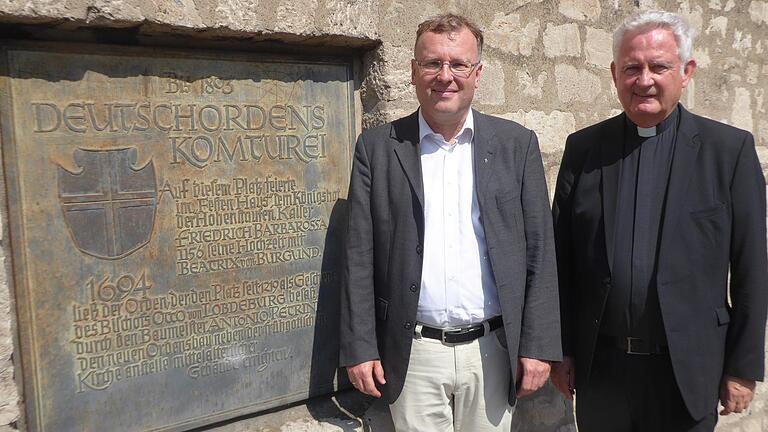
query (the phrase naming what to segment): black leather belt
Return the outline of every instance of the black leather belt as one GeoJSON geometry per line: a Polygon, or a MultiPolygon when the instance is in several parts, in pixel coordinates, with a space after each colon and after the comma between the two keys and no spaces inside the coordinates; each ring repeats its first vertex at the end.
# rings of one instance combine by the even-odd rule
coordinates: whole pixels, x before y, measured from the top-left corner
{"type": "Polygon", "coordinates": [[[599,340],[604,344],[620,350],[625,353],[639,355],[665,354],[669,352],[668,346],[649,342],[640,338],[630,337],[611,336],[607,335],[600,335],[599,340]]]}
{"type": "Polygon", "coordinates": [[[486,334],[485,328],[487,323],[490,332],[503,326],[502,316],[498,316],[481,323],[462,328],[447,330],[425,326],[421,327],[421,336],[427,338],[439,340],[446,343],[462,343],[471,341],[481,337],[486,334]]]}

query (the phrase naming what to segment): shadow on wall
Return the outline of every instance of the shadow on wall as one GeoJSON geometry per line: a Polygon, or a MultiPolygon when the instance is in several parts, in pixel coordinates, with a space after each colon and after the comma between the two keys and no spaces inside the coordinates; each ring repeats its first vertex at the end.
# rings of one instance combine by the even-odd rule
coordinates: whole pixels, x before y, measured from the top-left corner
{"type": "Polygon", "coordinates": [[[314,419],[324,421],[340,428],[344,431],[360,431],[362,426],[360,419],[374,400],[352,389],[345,370],[339,367],[339,331],[340,293],[343,271],[344,246],[346,238],[347,214],[347,200],[339,199],[332,209],[326,234],[322,265],[323,277],[319,286],[309,382],[309,395],[311,399],[307,404],[307,410],[314,419]]]}
{"type": "Polygon", "coordinates": [[[516,408],[512,423],[511,432],[576,432],[575,420],[573,414],[573,403],[563,398],[549,380],[542,389],[529,396],[519,399],[516,408]]]}

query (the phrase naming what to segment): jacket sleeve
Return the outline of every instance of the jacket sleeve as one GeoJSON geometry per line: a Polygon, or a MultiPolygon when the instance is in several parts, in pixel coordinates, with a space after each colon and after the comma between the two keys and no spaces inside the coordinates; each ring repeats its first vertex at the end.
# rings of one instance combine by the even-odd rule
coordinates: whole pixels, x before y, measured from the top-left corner
{"type": "Polygon", "coordinates": [[[552,211],[553,217],[560,304],[562,343],[563,355],[568,356],[573,356],[573,336],[571,327],[574,319],[572,312],[572,273],[571,269],[572,261],[571,233],[572,195],[577,179],[577,169],[571,143],[572,137],[568,136],[556,183],[552,211]]]}
{"type": "Polygon", "coordinates": [[[531,131],[522,174],[521,198],[526,246],[526,288],[519,351],[520,356],[558,362],[563,357],[560,345],[560,326],[554,244],[546,182],[537,137],[531,131]]]}
{"type": "Polygon", "coordinates": [[[731,182],[731,208],[732,216],[730,258],[730,296],[732,308],[726,343],[725,374],[751,380],[762,381],[764,376],[764,350],[766,315],[766,307],[768,300],[768,261],[766,257],[766,191],[765,182],[756,152],[752,135],[748,133],[742,145],[731,182]]]}
{"type": "Polygon", "coordinates": [[[374,254],[372,221],[370,200],[372,176],[371,167],[362,134],[356,144],[348,196],[348,219],[345,249],[344,270],[340,300],[340,366],[348,366],[379,358],[376,336],[374,296],[374,254]]]}

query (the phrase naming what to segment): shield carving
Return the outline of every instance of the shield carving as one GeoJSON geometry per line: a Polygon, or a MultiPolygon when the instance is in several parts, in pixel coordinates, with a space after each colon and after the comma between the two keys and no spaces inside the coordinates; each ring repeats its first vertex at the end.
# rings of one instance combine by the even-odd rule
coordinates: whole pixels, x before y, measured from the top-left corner
{"type": "Polygon", "coordinates": [[[59,199],[64,218],[72,240],[77,248],[82,252],[98,258],[112,260],[122,258],[138,250],[149,242],[153,229],[157,200],[157,191],[154,166],[151,160],[144,167],[136,167],[137,155],[136,147],[111,150],[76,149],[73,158],[80,171],[72,172],[59,165],[57,171],[59,199]]]}

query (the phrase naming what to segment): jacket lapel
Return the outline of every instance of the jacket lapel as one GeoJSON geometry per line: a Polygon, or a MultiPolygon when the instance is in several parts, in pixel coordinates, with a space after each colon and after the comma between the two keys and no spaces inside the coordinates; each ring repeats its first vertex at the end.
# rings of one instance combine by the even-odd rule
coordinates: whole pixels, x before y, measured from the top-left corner
{"type": "Polygon", "coordinates": [[[473,156],[474,160],[475,186],[477,192],[478,198],[485,196],[486,186],[491,174],[494,152],[498,144],[498,141],[494,131],[488,124],[486,116],[478,112],[473,110],[474,127],[473,156]]]}
{"type": "MultiPolygon", "coordinates": [[[[686,202],[686,196],[690,180],[695,169],[694,165],[700,146],[700,140],[698,136],[698,132],[693,119],[693,115],[681,106],[680,117],[680,124],[678,130],[672,164],[669,175],[669,181],[664,210],[661,238],[659,253],[670,249],[665,244],[665,240],[675,237],[664,234],[676,228],[677,221],[686,202]]],[[[659,262],[663,262],[660,258],[659,262]]]]}
{"type": "Polygon", "coordinates": [[[408,116],[392,123],[391,137],[395,142],[394,151],[406,176],[407,177],[412,189],[415,193],[423,210],[424,207],[424,196],[419,148],[419,138],[418,111],[408,116]]]}
{"type": "Polygon", "coordinates": [[[613,118],[606,126],[600,139],[601,150],[602,200],[603,210],[605,246],[609,268],[612,272],[613,264],[615,219],[620,163],[622,158],[624,135],[625,116],[621,114],[613,118]]]}

